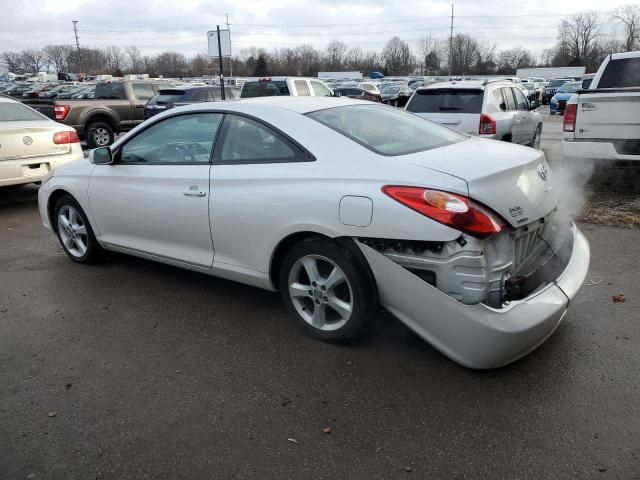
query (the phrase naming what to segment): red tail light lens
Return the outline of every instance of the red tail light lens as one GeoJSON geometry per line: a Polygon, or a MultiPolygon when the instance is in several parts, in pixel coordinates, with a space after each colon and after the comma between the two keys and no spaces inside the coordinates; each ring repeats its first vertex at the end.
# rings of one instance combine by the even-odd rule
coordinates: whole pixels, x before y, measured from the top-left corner
{"type": "Polygon", "coordinates": [[[480,119],[479,134],[496,134],[496,122],[494,118],[487,114],[481,114],[480,119]]]}
{"type": "Polygon", "coordinates": [[[474,237],[483,238],[498,233],[507,225],[498,215],[467,197],[447,192],[416,187],[398,186],[386,186],[381,189],[385,194],[402,204],[425,216],[450,227],[465,232],[474,237]]]}
{"type": "Polygon", "coordinates": [[[62,145],[66,144],[79,143],[80,141],[77,132],[73,131],[65,131],[61,132],[57,132],[53,134],[53,143],[57,145],[62,145]]]}
{"type": "Polygon", "coordinates": [[[56,120],[64,120],[67,116],[69,112],[70,108],[69,105],[57,105],[55,106],[54,107],[54,111],[56,120]]]}
{"type": "Polygon", "coordinates": [[[563,132],[575,132],[575,126],[577,114],[577,104],[567,104],[565,109],[563,123],[563,132]]]}

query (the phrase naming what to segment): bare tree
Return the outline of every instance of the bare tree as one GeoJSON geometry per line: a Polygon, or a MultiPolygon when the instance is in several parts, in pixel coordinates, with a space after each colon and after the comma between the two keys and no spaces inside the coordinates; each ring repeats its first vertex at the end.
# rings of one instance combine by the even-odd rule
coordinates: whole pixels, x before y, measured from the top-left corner
{"type": "Polygon", "coordinates": [[[624,25],[624,47],[626,51],[631,51],[635,49],[637,44],[640,49],[640,7],[636,5],[627,5],[614,10],[613,18],[624,25]]]}
{"type": "Polygon", "coordinates": [[[424,65],[424,70],[427,75],[438,73],[440,69],[440,65],[444,56],[444,44],[442,40],[434,39],[431,34],[418,38],[417,49],[418,55],[424,65]]]}
{"type": "Polygon", "coordinates": [[[326,48],[325,56],[326,68],[330,71],[340,71],[342,67],[348,47],[346,44],[337,40],[332,40],[326,48]]]}
{"type": "Polygon", "coordinates": [[[19,53],[7,51],[2,53],[0,60],[0,64],[2,64],[8,71],[13,73],[20,74],[24,73],[24,65],[22,61],[22,57],[19,53]]]}
{"type": "Polygon", "coordinates": [[[560,29],[560,38],[567,50],[567,54],[573,63],[584,66],[599,32],[598,18],[596,12],[592,11],[588,11],[575,14],[562,22],[560,29]]]}
{"type": "Polygon", "coordinates": [[[28,72],[36,74],[43,68],[48,64],[46,56],[42,50],[38,49],[31,48],[29,49],[25,49],[20,52],[24,69],[28,72]]]}
{"type": "Polygon", "coordinates": [[[533,59],[531,53],[520,46],[517,46],[511,49],[505,50],[500,54],[500,61],[501,67],[508,71],[504,73],[514,73],[519,68],[530,66],[533,64],[533,59]]]}
{"type": "Polygon", "coordinates": [[[125,47],[125,52],[128,59],[130,69],[132,73],[137,73],[142,72],[144,68],[144,64],[141,53],[138,47],[134,45],[129,46],[125,47]]]}
{"type": "Polygon", "coordinates": [[[390,39],[383,50],[382,54],[382,58],[384,62],[385,68],[388,74],[406,74],[411,73],[415,65],[415,58],[407,42],[402,40],[397,36],[390,39]]]}
{"type": "Polygon", "coordinates": [[[47,59],[49,64],[53,66],[57,73],[65,72],[69,70],[69,55],[73,48],[71,45],[48,45],[43,48],[43,52],[47,59]]]}
{"type": "Polygon", "coordinates": [[[457,34],[452,38],[450,54],[448,60],[452,73],[457,75],[466,74],[473,70],[477,64],[479,57],[479,51],[478,42],[467,34],[457,34]]]}

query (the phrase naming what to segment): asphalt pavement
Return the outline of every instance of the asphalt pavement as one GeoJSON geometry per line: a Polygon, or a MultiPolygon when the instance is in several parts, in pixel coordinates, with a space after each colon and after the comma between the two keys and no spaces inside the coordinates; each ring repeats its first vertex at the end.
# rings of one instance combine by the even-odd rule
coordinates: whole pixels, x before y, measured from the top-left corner
{"type": "Polygon", "coordinates": [[[54,237],[39,225],[35,186],[0,190],[0,479],[170,478],[175,479],[393,479],[397,478],[580,479],[640,479],[640,230],[581,224],[593,250],[589,277],[559,330],[535,352],[508,367],[482,372],[464,369],[446,358],[385,312],[380,312],[368,339],[339,347],[309,339],[289,320],[277,294],[119,254],[99,266],[79,266],[66,258],[54,237]]]}

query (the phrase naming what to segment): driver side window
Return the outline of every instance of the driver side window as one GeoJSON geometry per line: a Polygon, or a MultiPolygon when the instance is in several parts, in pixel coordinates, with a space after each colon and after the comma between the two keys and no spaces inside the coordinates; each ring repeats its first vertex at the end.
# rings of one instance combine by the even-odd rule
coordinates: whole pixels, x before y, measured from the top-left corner
{"type": "Polygon", "coordinates": [[[118,164],[204,164],[209,163],[216,134],[224,115],[220,113],[198,113],[170,117],[148,128],[133,138],[122,147],[118,164]]]}

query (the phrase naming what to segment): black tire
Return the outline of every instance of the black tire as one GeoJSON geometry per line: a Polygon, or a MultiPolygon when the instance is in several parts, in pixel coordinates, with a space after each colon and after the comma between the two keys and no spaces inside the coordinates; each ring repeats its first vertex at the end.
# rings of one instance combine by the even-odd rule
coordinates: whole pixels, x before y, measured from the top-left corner
{"type": "Polygon", "coordinates": [[[77,263],[92,264],[100,262],[104,257],[104,251],[98,243],[85,213],[77,201],[71,195],[65,195],[57,200],[54,207],[52,221],[52,225],[58,237],[60,244],[67,255],[70,259],[77,263]],[[63,230],[60,226],[59,217],[64,210],[69,208],[73,209],[79,217],[78,225],[83,226],[87,230],[85,235],[77,234],[82,238],[82,242],[86,247],[86,251],[82,252],[78,244],[75,244],[76,248],[69,247],[65,239],[72,235],[70,230],[67,228],[63,230]]]}
{"type": "Polygon", "coordinates": [[[115,137],[114,132],[111,126],[104,122],[91,122],[86,127],[84,135],[87,146],[93,149],[94,148],[102,147],[111,145],[114,141],[115,137]]]}
{"type": "MultiPolygon", "coordinates": [[[[279,285],[283,301],[292,318],[305,332],[314,338],[329,342],[342,342],[364,334],[374,318],[376,309],[374,287],[364,267],[353,253],[333,239],[312,238],[301,242],[293,246],[285,256],[279,274],[279,285]],[[309,286],[309,296],[293,300],[289,290],[290,279],[297,274],[301,260],[311,258],[316,259],[321,280],[327,280],[332,267],[337,266],[345,276],[346,282],[335,287],[326,288],[321,281],[319,285],[309,286]],[[339,317],[338,311],[333,309],[329,300],[324,307],[328,321],[325,329],[315,327],[297,311],[307,305],[306,315],[312,315],[311,308],[316,308],[315,302],[323,300],[312,295],[310,291],[325,295],[324,299],[337,298],[344,301],[348,297],[351,307],[347,320],[341,319],[330,321],[331,317],[339,317]],[[325,260],[332,262],[333,266],[325,260]]],[[[311,284],[310,276],[306,279],[311,284]]]]}

